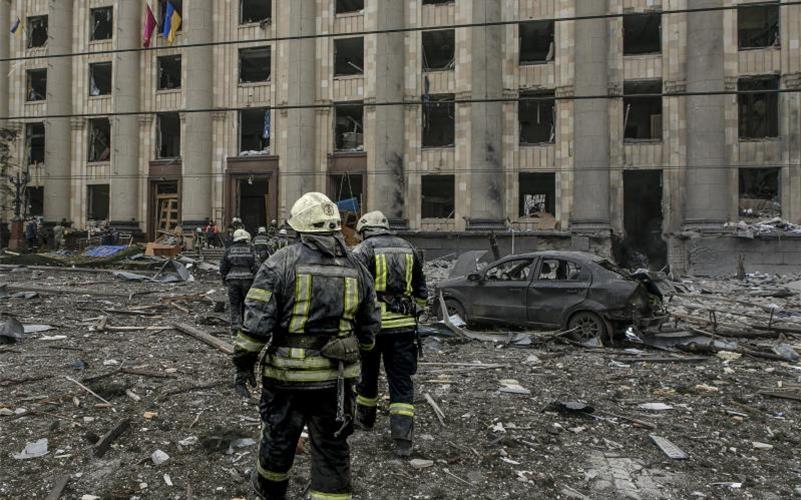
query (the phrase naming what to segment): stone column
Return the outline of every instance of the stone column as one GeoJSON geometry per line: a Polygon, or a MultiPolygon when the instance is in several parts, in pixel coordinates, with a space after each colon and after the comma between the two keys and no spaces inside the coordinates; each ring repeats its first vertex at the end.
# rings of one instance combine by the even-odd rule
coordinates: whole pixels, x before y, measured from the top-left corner
{"type": "MultiPolygon", "coordinates": [[[[277,129],[276,147],[279,157],[279,201],[281,218],[288,218],[291,207],[305,192],[315,190],[315,152],[317,143],[315,110],[311,108],[280,110],[276,121],[277,129]]],[[[316,39],[279,40],[275,45],[278,59],[275,82],[279,87],[276,92],[278,105],[297,106],[314,104],[316,96],[316,39]]],[[[288,2],[276,2],[274,20],[278,37],[309,35],[316,33],[316,0],[293,0],[288,2]]]]}
{"type": "MultiPolygon", "coordinates": [[[[728,218],[729,176],[726,166],[725,109],[726,95],[705,95],[701,96],[690,96],[686,97],[687,121],[687,150],[686,189],[684,224],[696,229],[713,228],[719,229],[728,218]]],[[[687,92],[724,91],[724,12],[720,11],[692,12],[687,18],[687,92]]],[[[693,8],[722,7],[724,0],[697,0],[691,4],[693,8]]]]}
{"type": "MultiPolygon", "coordinates": [[[[499,102],[475,102],[469,105],[470,126],[467,136],[469,151],[469,166],[467,181],[469,188],[469,229],[504,228],[504,174],[502,158],[503,104],[499,102]]],[[[470,72],[471,99],[499,99],[503,97],[503,54],[502,45],[505,26],[495,26],[469,28],[470,72]]],[[[498,22],[502,20],[501,0],[472,0],[471,23],[498,22]]],[[[462,126],[457,122],[457,131],[462,126]]]]}
{"type": "MultiPolygon", "coordinates": [[[[369,106],[370,102],[402,102],[404,97],[405,33],[388,33],[365,36],[366,58],[366,76],[365,145],[367,157],[368,183],[367,196],[368,210],[382,210],[394,226],[405,226],[407,216],[405,211],[404,110],[404,106],[369,106]]],[[[375,1],[366,3],[365,28],[369,30],[391,29],[404,25],[404,1],[383,2],[375,1]]]]}
{"type": "MultiPolygon", "coordinates": [[[[208,112],[188,113],[184,125],[184,142],[181,147],[183,174],[181,194],[182,224],[185,230],[191,230],[204,224],[207,217],[211,217],[212,193],[212,114],[208,112]]],[[[184,85],[186,98],[186,110],[209,109],[213,107],[213,46],[207,45],[185,49],[183,60],[186,65],[184,85]]],[[[192,0],[183,14],[186,21],[184,28],[188,44],[203,44],[213,41],[213,0],[192,0]]]]}
{"type": "MultiPolygon", "coordinates": [[[[4,117],[9,116],[9,77],[8,79],[9,66],[9,62],[0,62],[0,116],[4,117]]],[[[6,212],[5,208],[6,204],[6,191],[0,188],[0,248],[4,247],[7,243],[6,212]]],[[[10,0],[0,0],[0,26],[11,26],[10,15],[11,5],[10,0]]],[[[4,33],[0,38],[0,59],[5,59],[9,57],[10,51],[9,35],[4,33]]],[[[0,126],[4,127],[8,126],[8,122],[3,122],[0,126]]]]}
{"type": "MultiPolygon", "coordinates": [[[[110,220],[112,224],[127,231],[139,231],[138,215],[139,185],[138,181],[139,169],[139,130],[138,117],[132,114],[115,116],[112,120],[112,142],[110,200],[110,220]]],[[[140,110],[140,51],[116,53],[113,63],[113,105],[115,113],[132,113],[140,110]]],[[[140,47],[141,25],[140,19],[142,8],[139,2],[117,2],[115,17],[115,39],[117,49],[136,49],[140,47]]]]}
{"type": "MultiPolygon", "coordinates": [[[[62,218],[70,219],[70,180],[72,173],[70,158],[72,146],[70,117],[48,118],[45,122],[46,137],[44,185],[44,214],[46,223],[53,224],[60,222],[62,218]]],[[[48,58],[47,87],[47,115],[69,115],[72,111],[72,97],[73,91],[72,72],[73,58],[69,57],[48,58]]],[[[72,53],[73,21],[73,0],[48,0],[48,55],[72,53]]]]}
{"type": "MultiPolygon", "coordinates": [[[[579,99],[574,102],[573,128],[574,132],[574,188],[571,228],[576,233],[606,231],[610,228],[609,170],[610,162],[609,100],[604,98],[596,99],[579,99]]],[[[607,19],[576,20],[575,33],[575,96],[608,95],[608,81],[609,32],[607,19]]],[[[607,11],[607,0],[576,0],[576,16],[604,15],[607,11]]],[[[589,250],[588,244],[580,244],[577,249],[589,250]]]]}

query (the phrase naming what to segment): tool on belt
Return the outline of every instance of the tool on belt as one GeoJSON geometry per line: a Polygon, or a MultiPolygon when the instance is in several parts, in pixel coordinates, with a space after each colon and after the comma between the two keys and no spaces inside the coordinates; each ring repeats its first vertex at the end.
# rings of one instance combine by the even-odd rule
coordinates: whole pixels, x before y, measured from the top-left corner
{"type": "Polygon", "coordinates": [[[334,437],[338,437],[345,429],[349,423],[352,417],[350,415],[346,416],[344,410],[345,389],[344,370],[345,363],[354,363],[360,361],[360,356],[358,339],[354,335],[350,335],[345,337],[338,337],[331,340],[324,345],[320,351],[322,356],[338,363],[337,392],[337,410],[336,421],[342,424],[339,430],[334,433],[334,437]]]}

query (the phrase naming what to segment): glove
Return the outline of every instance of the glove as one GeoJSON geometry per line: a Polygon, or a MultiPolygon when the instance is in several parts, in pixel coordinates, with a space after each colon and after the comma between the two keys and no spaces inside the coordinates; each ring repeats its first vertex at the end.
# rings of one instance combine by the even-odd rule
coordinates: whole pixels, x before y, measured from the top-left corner
{"type": "Polygon", "coordinates": [[[248,387],[248,385],[255,388],[256,384],[255,376],[252,370],[237,370],[235,378],[234,389],[239,395],[246,399],[250,399],[252,396],[248,387]]]}

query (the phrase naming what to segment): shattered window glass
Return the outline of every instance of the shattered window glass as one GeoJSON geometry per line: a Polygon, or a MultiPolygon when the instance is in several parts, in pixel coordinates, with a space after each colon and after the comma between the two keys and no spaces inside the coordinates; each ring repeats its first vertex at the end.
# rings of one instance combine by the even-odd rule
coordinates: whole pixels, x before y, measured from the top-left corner
{"type": "Polygon", "coordinates": [[[553,281],[576,281],[580,279],[581,275],[581,267],[577,264],[573,262],[559,259],[543,259],[538,276],[538,280],[553,281]]]}
{"type": "Polygon", "coordinates": [[[529,281],[531,274],[531,267],[532,259],[525,259],[523,260],[515,260],[503,263],[488,270],[485,275],[485,279],[493,281],[529,281]]]}

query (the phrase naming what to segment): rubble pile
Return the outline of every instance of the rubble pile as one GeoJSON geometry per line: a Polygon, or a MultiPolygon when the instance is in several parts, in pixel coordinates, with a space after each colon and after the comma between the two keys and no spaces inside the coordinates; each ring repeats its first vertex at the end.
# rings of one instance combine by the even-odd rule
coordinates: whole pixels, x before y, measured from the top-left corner
{"type": "MultiPolygon", "coordinates": [[[[492,332],[479,340],[446,334],[449,329],[426,325],[425,351],[416,376],[416,443],[408,461],[394,457],[388,426],[388,398],[381,392],[377,430],[351,437],[355,499],[410,498],[790,498],[801,493],[801,417],[801,277],[748,276],[743,280],[680,279],[665,301],[671,317],[660,329],[630,333],[613,346],[590,348],[579,346],[558,332],[492,332]]],[[[257,401],[246,401],[234,393],[225,295],[216,273],[190,261],[183,263],[193,279],[159,281],[159,265],[141,273],[152,279],[132,280],[107,271],[35,269],[6,266],[0,272],[0,356],[0,471],[0,498],[252,498],[247,478],[254,465],[260,428],[257,401]]],[[[290,494],[299,498],[307,485],[310,444],[303,438],[291,481],[290,494]]],[[[452,260],[426,264],[431,287],[449,274],[452,260]]]]}
{"type": "Polygon", "coordinates": [[[786,234],[797,235],[801,235],[801,226],[786,221],[779,217],[776,217],[753,222],[741,221],[735,223],[728,223],[724,226],[729,229],[733,229],[738,237],[753,238],[757,236],[786,234]]]}

